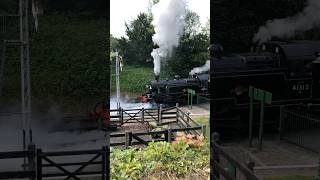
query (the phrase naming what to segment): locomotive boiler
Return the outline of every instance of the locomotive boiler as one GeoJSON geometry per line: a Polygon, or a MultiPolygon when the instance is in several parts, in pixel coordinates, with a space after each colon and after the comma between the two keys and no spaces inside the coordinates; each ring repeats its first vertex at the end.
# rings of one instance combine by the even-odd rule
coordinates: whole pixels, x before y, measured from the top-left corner
{"type": "Polygon", "coordinates": [[[147,86],[147,91],[144,97],[145,101],[171,106],[177,103],[182,104],[186,104],[187,96],[187,89],[191,89],[195,91],[197,95],[204,96],[209,96],[208,84],[209,82],[209,73],[205,74],[196,74],[187,78],[181,78],[176,75],[174,79],[168,80],[160,80],[157,78],[149,83],[147,86]]]}
{"type": "MultiPolygon", "coordinates": [[[[239,54],[224,55],[222,46],[214,45],[213,52],[214,56],[211,60],[211,67],[212,95],[211,93],[212,100],[211,104],[213,120],[215,131],[226,132],[237,132],[246,131],[248,126],[249,103],[248,90],[250,85],[273,93],[272,105],[268,105],[266,108],[265,126],[270,127],[278,127],[279,111],[281,106],[296,104],[312,104],[320,102],[320,42],[310,41],[270,41],[259,46],[255,52],[239,54]]],[[[254,108],[255,120],[255,125],[258,125],[259,103],[256,102],[254,108]]]]}

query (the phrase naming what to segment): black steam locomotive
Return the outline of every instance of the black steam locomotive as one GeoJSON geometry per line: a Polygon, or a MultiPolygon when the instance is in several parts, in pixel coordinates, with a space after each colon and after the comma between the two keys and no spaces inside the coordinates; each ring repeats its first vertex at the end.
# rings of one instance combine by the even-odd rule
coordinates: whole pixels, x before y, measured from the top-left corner
{"type": "MultiPolygon", "coordinates": [[[[266,126],[273,127],[277,127],[279,115],[279,107],[284,105],[301,104],[312,104],[320,102],[320,42],[308,41],[271,41],[258,46],[255,52],[240,54],[224,55],[222,46],[216,45],[212,48],[214,56],[211,62],[211,78],[213,90],[211,95],[212,99],[211,105],[215,131],[231,131],[232,129],[238,132],[240,130],[246,130],[248,126],[249,102],[248,91],[250,85],[273,93],[272,104],[266,107],[266,126]]],[[[259,112],[258,107],[258,102],[255,103],[255,120],[257,120],[259,112]]]]}
{"type": "MultiPolygon", "coordinates": [[[[147,87],[147,91],[145,95],[147,101],[170,106],[174,105],[177,103],[182,104],[186,104],[187,99],[188,89],[194,90],[196,94],[200,96],[204,96],[208,97],[209,95],[208,85],[209,81],[209,73],[205,74],[198,74],[191,76],[188,78],[181,78],[177,76],[172,80],[159,80],[157,77],[156,80],[150,82],[150,83],[147,87]]],[[[196,98],[196,96],[193,97],[196,98]]]]}

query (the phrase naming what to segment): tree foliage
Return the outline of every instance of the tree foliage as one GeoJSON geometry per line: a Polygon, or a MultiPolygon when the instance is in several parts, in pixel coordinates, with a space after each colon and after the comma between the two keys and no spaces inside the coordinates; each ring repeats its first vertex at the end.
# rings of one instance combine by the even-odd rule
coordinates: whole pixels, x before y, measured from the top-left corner
{"type": "Polygon", "coordinates": [[[209,22],[201,31],[200,29],[201,27],[199,15],[191,11],[188,11],[185,18],[185,27],[184,32],[180,40],[179,46],[175,50],[173,56],[167,61],[166,67],[171,75],[178,74],[182,76],[187,76],[191,69],[195,67],[202,66],[205,62],[205,61],[209,59],[209,55],[207,49],[210,43],[209,41],[210,37],[208,29],[209,22]]]}
{"type": "MultiPolygon", "coordinates": [[[[39,31],[31,36],[30,59],[32,95],[35,98],[59,97],[72,99],[76,100],[83,99],[101,98],[106,96],[109,92],[109,82],[108,84],[109,74],[108,61],[106,61],[107,40],[105,25],[105,18],[93,20],[86,20],[76,17],[72,17],[55,14],[40,17],[39,22],[40,26],[39,31]]],[[[12,97],[19,95],[20,67],[19,51],[9,49],[7,53],[7,61],[5,74],[4,95],[12,97]]]]}
{"type": "Polygon", "coordinates": [[[153,47],[152,37],[154,33],[154,29],[151,23],[152,21],[152,17],[151,17],[145,13],[140,13],[137,17],[137,18],[130,22],[125,24],[126,28],[126,32],[127,38],[121,37],[123,38],[118,39],[118,43],[117,45],[120,51],[120,52],[124,57],[124,61],[129,64],[135,64],[144,65],[149,64],[149,66],[152,62],[150,60],[153,47]]]}
{"type": "MultiPolygon", "coordinates": [[[[207,26],[201,29],[200,17],[194,12],[188,10],[185,19],[185,25],[184,32],[180,40],[180,43],[178,47],[174,49],[172,56],[168,58],[162,65],[162,69],[166,71],[171,75],[176,74],[186,76],[193,67],[204,65],[205,61],[209,59],[207,51],[209,44],[209,22],[207,26]]],[[[153,66],[151,54],[154,46],[152,39],[154,33],[154,28],[151,23],[153,18],[144,13],[140,13],[133,21],[126,25],[126,32],[127,38],[123,37],[111,41],[111,49],[119,49],[121,54],[124,56],[124,61],[129,64],[133,64],[142,66],[146,65],[153,66]]]]}

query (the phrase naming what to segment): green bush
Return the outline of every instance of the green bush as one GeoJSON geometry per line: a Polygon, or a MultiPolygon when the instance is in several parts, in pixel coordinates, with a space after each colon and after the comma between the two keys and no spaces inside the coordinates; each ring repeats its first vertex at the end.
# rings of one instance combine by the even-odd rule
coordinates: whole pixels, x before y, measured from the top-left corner
{"type": "MultiPolygon", "coordinates": [[[[76,15],[65,15],[57,13],[39,17],[39,28],[38,32],[33,32],[30,41],[31,45],[30,50],[30,68],[31,76],[32,96],[37,99],[52,97],[56,100],[58,97],[74,99],[80,99],[98,97],[105,97],[109,92],[109,70],[108,61],[106,56],[107,44],[107,37],[106,22],[104,18],[90,19],[84,19],[76,15]]],[[[5,75],[5,80],[4,97],[9,96],[11,97],[20,96],[20,60],[18,48],[12,48],[7,51],[7,61],[5,75]]]]}
{"type": "Polygon", "coordinates": [[[165,172],[172,174],[178,177],[188,176],[193,173],[197,169],[202,169],[209,166],[209,146],[207,143],[205,147],[198,149],[191,149],[186,143],[182,141],[178,143],[172,144],[165,142],[152,142],[144,149],[140,149],[132,148],[124,150],[116,149],[111,149],[111,153],[110,157],[111,163],[111,179],[117,179],[122,180],[130,178],[133,179],[138,179],[151,176],[158,173],[165,172]]]}

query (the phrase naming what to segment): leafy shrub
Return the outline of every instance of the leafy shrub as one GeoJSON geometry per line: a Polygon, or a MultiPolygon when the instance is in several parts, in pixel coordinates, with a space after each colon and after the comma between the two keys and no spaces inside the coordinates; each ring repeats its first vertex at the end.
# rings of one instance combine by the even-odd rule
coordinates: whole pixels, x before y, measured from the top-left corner
{"type": "Polygon", "coordinates": [[[166,142],[151,142],[146,148],[142,149],[131,148],[125,150],[115,149],[111,149],[111,179],[139,179],[161,173],[165,172],[168,173],[173,174],[178,177],[188,176],[193,173],[195,169],[202,169],[209,166],[209,146],[207,143],[205,147],[195,149],[191,148],[188,144],[183,141],[178,142],[173,144],[166,142]]]}

